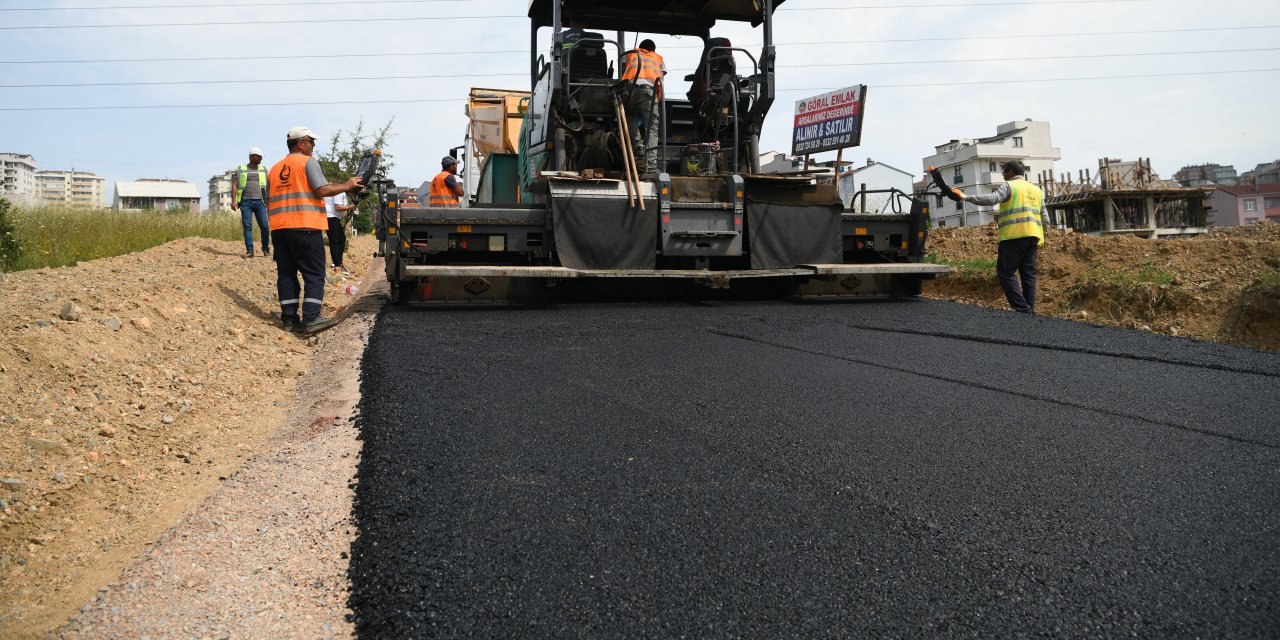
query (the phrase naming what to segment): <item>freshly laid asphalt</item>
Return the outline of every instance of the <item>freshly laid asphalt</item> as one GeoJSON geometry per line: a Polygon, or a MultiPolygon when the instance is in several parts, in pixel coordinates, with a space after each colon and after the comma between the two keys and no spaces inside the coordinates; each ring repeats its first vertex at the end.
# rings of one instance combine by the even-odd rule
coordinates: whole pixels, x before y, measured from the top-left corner
{"type": "Polygon", "coordinates": [[[1280,637],[1280,355],[925,300],[826,304],[777,302],[569,304],[540,309],[434,310],[387,308],[378,319],[364,362],[361,426],[365,443],[358,478],[351,604],[361,638],[436,637],[1116,637],[1280,637]]]}

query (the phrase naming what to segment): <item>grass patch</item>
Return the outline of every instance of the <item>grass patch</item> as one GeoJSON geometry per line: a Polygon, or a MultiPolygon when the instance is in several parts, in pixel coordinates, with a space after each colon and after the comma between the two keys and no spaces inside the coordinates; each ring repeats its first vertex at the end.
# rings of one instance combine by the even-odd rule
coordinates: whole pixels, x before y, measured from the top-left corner
{"type": "Polygon", "coordinates": [[[1258,281],[1252,284],[1247,288],[1261,290],[1271,290],[1280,291],[1280,270],[1272,268],[1267,268],[1259,277],[1258,281]]]}
{"type": "Polygon", "coordinates": [[[1152,264],[1145,264],[1136,272],[1129,272],[1100,266],[1096,266],[1090,269],[1081,276],[1081,282],[1113,285],[1123,287],[1148,284],[1155,285],[1163,285],[1172,283],[1177,275],[1161,269],[1152,264]]]}
{"type": "Polygon", "coordinates": [[[167,212],[163,211],[117,212],[113,210],[52,207],[14,208],[10,213],[19,250],[18,258],[11,267],[12,271],[50,267],[70,266],[78,262],[122,255],[143,250],[185,237],[201,237],[222,240],[243,240],[243,234],[239,215],[223,213],[194,214],[186,211],[167,212]]]}
{"type": "Polygon", "coordinates": [[[953,260],[939,259],[936,253],[928,253],[925,259],[928,263],[950,266],[953,270],[949,276],[960,280],[969,281],[982,280],[980,281],[994,280],[997,261],[993,259],[971,259],[953,260]]]}

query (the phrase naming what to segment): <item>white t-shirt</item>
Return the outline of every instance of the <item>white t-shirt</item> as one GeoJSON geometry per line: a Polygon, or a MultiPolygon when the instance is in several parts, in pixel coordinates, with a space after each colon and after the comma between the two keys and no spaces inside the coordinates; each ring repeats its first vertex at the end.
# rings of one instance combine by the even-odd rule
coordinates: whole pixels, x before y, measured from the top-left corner
{"type": "Polygon", "coordinates": [[[329,196],[324,198],[325,207],[327,216],[331,218],[339,218],[340,216],[336,209],[339,206],[347,206],[348,202],[347,197],[345,193],[339,193],[333,196],[329,196]]]}

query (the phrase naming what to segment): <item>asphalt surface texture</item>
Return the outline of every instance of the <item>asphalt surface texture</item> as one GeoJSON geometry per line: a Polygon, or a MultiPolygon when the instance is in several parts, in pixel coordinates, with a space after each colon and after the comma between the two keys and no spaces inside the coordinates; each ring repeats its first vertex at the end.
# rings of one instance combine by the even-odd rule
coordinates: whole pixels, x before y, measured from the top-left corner
{"type": "Polygon", "coordinates": [[[361,415],[364,448],[359,468],[350,603],[362,638],[425,637],[1280,637],[1280,355],[927,300],[840,303],[765,302],[570,304],[538,309],[386,309],[378,319],[364,362],[361,415]]]}

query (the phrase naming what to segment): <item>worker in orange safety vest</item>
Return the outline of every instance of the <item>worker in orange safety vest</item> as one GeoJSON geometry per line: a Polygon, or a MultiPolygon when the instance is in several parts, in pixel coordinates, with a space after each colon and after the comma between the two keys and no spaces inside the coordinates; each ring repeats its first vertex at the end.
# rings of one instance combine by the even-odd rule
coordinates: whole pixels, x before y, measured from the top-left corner
{"type": "Polygon", "coordinates": [[[444,156],[441,161],[442,169],[440,173],[431,180],[428,196],[428,207],[451,208],[460,207],[459,199],[464,193],[464,187],[457,175],[457,160],[451,156],[444,156]]]}
{"type": "Polygon", "coordinates": [[[633,148],[638,158],[643,154],[644,161],[641,173],[651,175],[658,173],[659,112],[662,96],[662,81],[667,72],[662,56],[656,53],[654,41],[646,39],[639,44],[639,48],[625,53],[623,59],[623,70],[620,80],[633,83],[625,107],[629,122],[633,148]]]}
{"type": "Polygon", "coordinates": [[[322,234],[328,227],[324,198],[349,191],[361,185],[362,178],[354,177],[341,184],[328,184],[318,162],[313,156],[316,140],[314,133],[307,127],[293,127],[287,134],[288,155],[272,167],[268,175],[268,215],[277,266],[277,288],[283,326],[288,331],[314,333],[332,326],[336,320],[320,318],[325,284],[325,248],[322,234]],[[298,282],[299,272],[303,280],[305,292],[298,282]]]}

